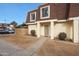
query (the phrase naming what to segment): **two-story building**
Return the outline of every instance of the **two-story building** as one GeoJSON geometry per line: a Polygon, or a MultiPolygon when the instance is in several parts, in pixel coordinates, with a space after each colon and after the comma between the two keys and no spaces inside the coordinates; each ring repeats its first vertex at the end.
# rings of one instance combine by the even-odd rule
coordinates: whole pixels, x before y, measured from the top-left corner
{"type": "Polygon", "coordinates": [[[42,36],[47,36],[51,38],[52,39],[56,38],[56,36],[57,38],[60,32],[65,32],[67,34],[67,38],[70,39],[72,39],[74,43],[79,43],[79,4],[77,3],[46,3],[48,4],[44,4],[40,6],[35,10],[28,12],[26,24],[28,25],[28,34],[31,34],[31,30],[35,30],[36,32],[36,34],[38,38],[42,36]]]}

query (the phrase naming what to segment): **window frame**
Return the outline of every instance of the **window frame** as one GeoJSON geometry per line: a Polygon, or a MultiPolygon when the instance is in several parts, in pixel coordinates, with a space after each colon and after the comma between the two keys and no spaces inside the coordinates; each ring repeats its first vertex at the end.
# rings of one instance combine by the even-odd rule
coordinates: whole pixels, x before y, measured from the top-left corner
{"type": "Polygon", "coordinates": [[[37,21],[36,20],[36,12],[31,12],[30,15],[30,21],[37,21]],[[33,20],[32,18],[32,14],[35,14],[35,19],[33,20]]]}
{"type": "Polygon", "coordinates": [[[47,6],[41,7],[40,10],[40,19],[43,19],[50,18],[50,5],[47,5],[47,6]],[[43,15],[42,10],[43,8],[47,8],[48,7],[48,16],[44,17],[41,15],[43,15]]]}

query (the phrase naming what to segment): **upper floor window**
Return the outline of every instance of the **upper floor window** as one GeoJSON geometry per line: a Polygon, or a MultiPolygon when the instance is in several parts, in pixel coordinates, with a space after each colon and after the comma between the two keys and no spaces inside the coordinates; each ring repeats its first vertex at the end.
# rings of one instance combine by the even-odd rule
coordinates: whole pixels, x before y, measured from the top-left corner
{"type": "Polygon", "coordinates": [[[36,19],[36,12],[32,12],[34,13],[30,13],[30,21],[35,21],[36,19]]]}
{"type": "Polygon", "coordinates": [[[44,8],[42,10],[42,17],[47,17],[48,15],[48,7],[44,8]]]}
{"type": "Polygon", "coordinates": [[[40,18],[43,19],[51,17],[50,16],[50,6],[49,5],[41,8],[40,9],[40,18]]]}

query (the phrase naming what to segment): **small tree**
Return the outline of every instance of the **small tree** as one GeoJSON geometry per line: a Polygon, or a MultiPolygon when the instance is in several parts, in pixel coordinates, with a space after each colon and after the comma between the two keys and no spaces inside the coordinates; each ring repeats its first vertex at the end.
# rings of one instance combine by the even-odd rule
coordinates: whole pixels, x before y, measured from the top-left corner
{"type": "Polygon", "coordinates": [[[16,27],[19,28],[23,28],[28,26],[24,23],[21,24],[16,27]]]}
{"type": "Polygon", "coordinates": [[[22,24],[20,25],[22,26],[26,26],[26,24],[24,23],[22,24]]]}
{"type": "Polygon", "coordinates": [[[17,26],[17,22],[13,21],[9,24],[16,26],[15,27],[17,26]]]}

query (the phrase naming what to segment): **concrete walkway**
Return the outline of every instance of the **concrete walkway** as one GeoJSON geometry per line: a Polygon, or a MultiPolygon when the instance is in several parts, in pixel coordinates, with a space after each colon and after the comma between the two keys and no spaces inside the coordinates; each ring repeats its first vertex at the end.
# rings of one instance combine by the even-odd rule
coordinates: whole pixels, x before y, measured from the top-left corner
{"type": "Polygon", "coordinates": [[[30,46],[25,49],[23,49],[17,46],[12,44],[12,43],[2,40],[0,40],[0,55],[5,56],[29,56],[36,55],[36,53],[35,53],[43,44],[46,40],[47,39],[43,37],[41,38],[40,38],[36,41],[38,42],[36,42],[30,46]]]}
{"type": "Polygon", "coordinates": [[[33,56],[37,55],[36,52],[40,47],[41,49],[41,47],[47,39],[48,38],[42,37],[40,38],[39,38],[37,42],[33,44],[26,49],[27,51],[27,55],[32,55],[30,56],[35,55],[33,56]]]}

